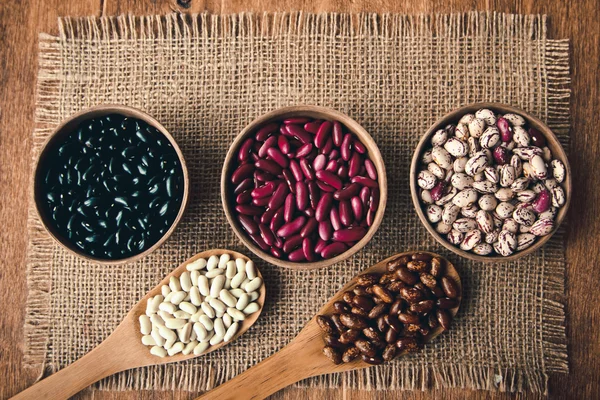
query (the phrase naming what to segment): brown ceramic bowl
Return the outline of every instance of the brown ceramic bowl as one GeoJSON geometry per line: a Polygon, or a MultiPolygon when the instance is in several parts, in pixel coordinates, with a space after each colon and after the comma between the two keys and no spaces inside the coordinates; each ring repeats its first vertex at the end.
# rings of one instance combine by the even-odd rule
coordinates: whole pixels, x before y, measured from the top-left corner
{"type": "Polygon", "coordinates": [[[141,110],[126,106],[118,105],[99,105],[74,114],[62,122],[54,131],[43,145],[36,162],[34,173],[33,193],[36,209],[43,226],[54,240],[65,249],[84,259],[100,264],[122,264],[132,262],[142,258],[156,250],[173,233],[183,214],[187,204],[189,193],[189,181],[187,167],[182,153],[171,134],[156,120],[141,110]],[[181,165],[183,177],[183,191],[182,200],[176,217],[168,230],[150,247],[138,254],[124,258],[113,259],[97,258],[84,252],[72,243],[58,231],[42,207],[42,198],[43,194],[41,184],[43,171],[41,170],[50,148],[64,140],[83,121],[93,118],[104,116],[110,114],[118,114],[139,119],[154,127],[172,144],[181,165]]]}
{"type": "Polygon", "coordinates": [[[550,129],[539,119],[519,109],[507,105],[496,103],[478,103],[465,106],[453,111],[439,119],[424,135],[415,149],[410,170],[410,186],[413,203],[420,220],[429,232],[438,242],[451,251],[461,256],[472,260],[486,262],[501,262],[512,261],[531,253],[543,246],[556,231],[566,216],[571,198],[571,173],[567,157],[559,141],[550,129]],[[473,113],[482,108],[487,108],[499,114],[514,113],[521,115],[531,127],[535,128],[543,134],[552,153],[554,159],[558,159],[564,163],[566,170],[565,180],[562,184],[567,200],[556,216],[554,230],[549,234],[540,238],[528,248],[506,257],[495,255],[483,256],[462,250],[449,242],[436,231],[425,215],[422,204],[419,197],[420,189],[417,184],[417,175],[419,171],[420,158],[422,154],[430,145],[430,138],[436,131],[451,123],[456,123],[464,114],[473,113]]]}
{"type": "Polygon", "coordinates": [[[304,105],[278,109],[261,116],[250,123],[236,138],[230,147],[224,162],[221,180],[221,195],[223,207],[228,221],[235,233],[248,249],[261,258],[272,264],[293,269],[307,270],[326,267],[348,258],[357,252],[367,244],[380,226],[385,210],[387,199],[387,181],[385,167],[379,150],[375,142],[368,132],[355,121],[346,115],[331,109],[315,106],[304,105]],[[373,224],[368,230],[365,236],[353,246],[344,252],[332,258],[313,262],[293,262],[279,259],[264,251],[256,245],[243,229],[234,214],[235,198],[230,180],[236,162],[235,158],[240,147],[247,137],[254,135],[258,128],[272,121],[278,121],[291,117],[308,117],[317,119],[336,120],[340,122],[350,131],[359,138],[366,148],[371,160],[377,169],[380,194],[379,206],[376,212],[373,224]]]}

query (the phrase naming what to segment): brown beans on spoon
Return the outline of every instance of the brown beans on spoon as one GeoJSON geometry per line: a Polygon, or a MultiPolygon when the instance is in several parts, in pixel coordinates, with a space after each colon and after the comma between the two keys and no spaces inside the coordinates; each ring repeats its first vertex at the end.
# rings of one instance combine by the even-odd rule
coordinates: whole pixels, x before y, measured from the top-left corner
{"type": "Polygon", "coordinates": [[[312,118],[296,117],[259,127],[253,137],[246,139],[240,147],[236,158],[237,164],[230,178],[235,194],[235,214],[242,228],[259,247],[278,258],[296,262],[312,262],[333,257],[345,251],[365,236],[373,222],[379,203],[378,174],[373,162],[369,158],[363,143],[343,125],[337,121],[316,120],[312,118]],[[305,239],[283,247],[290,235],[299,234],[305,239]]]}

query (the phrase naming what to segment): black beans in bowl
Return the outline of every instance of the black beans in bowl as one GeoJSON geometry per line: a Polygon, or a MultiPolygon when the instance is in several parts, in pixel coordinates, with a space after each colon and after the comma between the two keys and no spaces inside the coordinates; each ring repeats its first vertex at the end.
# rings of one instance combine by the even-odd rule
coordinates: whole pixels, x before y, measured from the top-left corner
{"type": "Polygon", "coordinates": [[[56,131],[43,148],[36,168],[34,194],[38,212],[46,228],[57,241],[81,256],[100,262],[124,262],[139,258],[155,249],[170,235],[183,212],[187,198],[187,173],[181,152],[168,132],[157,122],[140,111],[120,106],[101,106],[73,116],[56,131]]]}

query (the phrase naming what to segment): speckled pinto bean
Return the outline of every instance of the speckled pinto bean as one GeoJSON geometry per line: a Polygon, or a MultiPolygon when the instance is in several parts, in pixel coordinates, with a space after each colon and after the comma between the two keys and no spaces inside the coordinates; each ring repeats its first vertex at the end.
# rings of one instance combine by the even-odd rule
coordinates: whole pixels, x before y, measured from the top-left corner
{"type": "Polygon", "coordinates": [[[230,177],[232,196],[235,205],[234,214],[242,228],[260,248],[279,258],[297,262],[312,262],[333,257],[347,250],[366,235],[369,227],[373,224],[380,200],[377,168],[366,147],[357,137],[338,121],[331,121],[302,117],[294,117],[277,122],[270,122],[260,127],[241,143],[235,158],[236,164],[230,177]]]}

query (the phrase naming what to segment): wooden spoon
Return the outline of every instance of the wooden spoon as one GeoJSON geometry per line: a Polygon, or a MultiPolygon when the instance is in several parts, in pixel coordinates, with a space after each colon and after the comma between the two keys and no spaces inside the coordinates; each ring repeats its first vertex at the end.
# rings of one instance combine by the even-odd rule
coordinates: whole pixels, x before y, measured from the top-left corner
{"type": "MultiPolygon", "coordinates": [[[[323,334],[314,316],[297,336],[286,346],[278,352],[241,374],[198,398],[205,400],[211,399],[220,400],[233,399],[237,400],[248,399],[262,399],[293,383],[307,378],[324,374],[367,368],[371,366],[358,358],[349,363],[336,365],[323,354],[323,334]]],[[[334,302],[341,300],[343,293],[353,288],[356,284],[357,276],[331,298],[317,314],[332,315],[334,302]]],[[[406,252],[392,256],[365,270],[360,273],[385,273],[387,262],[397,257],[416,252],[406,252]]],[[[459,275],[453,265],[442,257],[434,253],[418,251],[424,253],[439,257],[446,261],[446,275],[454,279],[462,294],[462,287],[459,275]]],[[[442,333],[442,328],[438,327],[426,337],[426,343],[442,333]]],[[[455,308],[448,310],[454,318],[458,310],[462,295],[459,295],[458,304],[455,308]]]]}
{"type": "MultiPolygon", "coordinates": [[[[174,356],[168,356],[161,358],[150,353],[150,347],[142,344],[139,320],[139,316],[145,313],[148,298],[161,293],[161,287],[168,283],[171,276],[180,276],[186,269],[187,264],[201,258],[208,258],[212,255],[219,255],[227,252],[234,258],[242,258],[248,261],[249,257],[233,251],[221,249],[215,249],[199,253],[183,263],[169,274],[155,287],[146,294],[129,312],[109,337],[87,354],[72,364],[41,381],[17,395],[12,399],[67,399],[91,384],[107,376],[132,368],[182,361],[196,357],[193,353],[187,356],[180,353],[174,356]]],[[[258,318],[263,308],[266,292],[264,283],[260,290],[260,296],[256,301],[260,306],[260,310],[250,315],[241,323],[238,331],[231,341],[209,347],[202,355],[216,350],[235,340],[249,329],[258,318]]],[[[257,275],[263,278],[258,270],[257,275]]]]}

